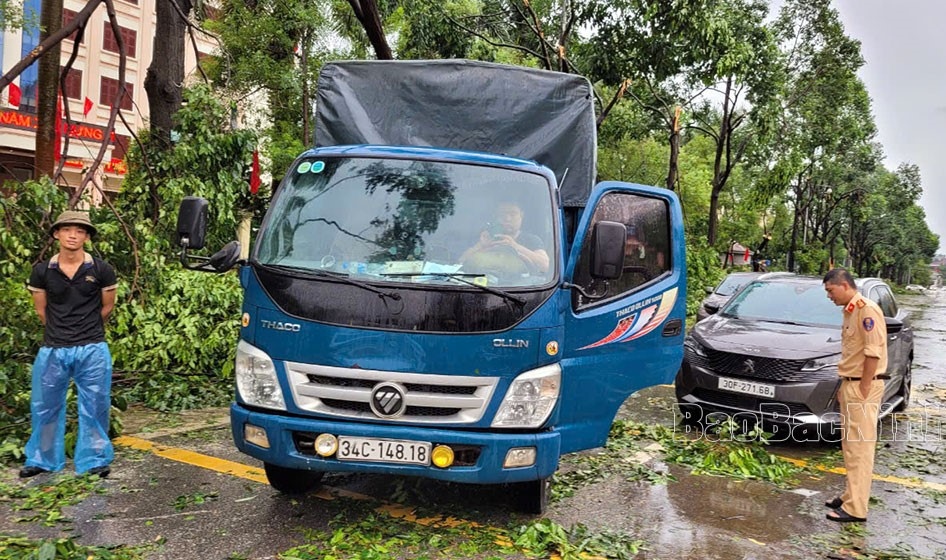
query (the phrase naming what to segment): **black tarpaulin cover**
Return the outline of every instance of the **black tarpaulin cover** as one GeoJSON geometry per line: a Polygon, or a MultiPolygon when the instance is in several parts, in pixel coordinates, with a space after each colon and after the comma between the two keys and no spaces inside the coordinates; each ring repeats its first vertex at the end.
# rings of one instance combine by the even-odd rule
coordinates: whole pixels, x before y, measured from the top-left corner
{"type": "Polygon", "coordinates": [[[327,63],[322,69],[318,84],[315,138],[317,146],[351,145],[356,144],[424,146],[482,151],[532,160],[549,167],[558,177],[565,206],[584,206],[596,177],[596,131],[592,89],[587,79],[576,75],[498,64],[464,60],[431,60],[427,61],[352,61],[327,63]]]}

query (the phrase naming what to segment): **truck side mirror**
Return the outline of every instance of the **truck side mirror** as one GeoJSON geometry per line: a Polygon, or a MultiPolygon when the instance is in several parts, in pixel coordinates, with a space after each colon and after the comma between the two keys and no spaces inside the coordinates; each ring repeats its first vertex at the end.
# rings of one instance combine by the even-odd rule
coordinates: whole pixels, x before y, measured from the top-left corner
{"type": "Polygon", "coordinates": [[[593,231],[590,274],[593,278],[611,280],[619,278],[622,274],[624,264],[625,244],[627,236],[627,229],[625,225],[617,222],[605,221],[596,223],[593,231]]]}
{"type": "Polygon", "coordinates": [[[218,251],[209,257],[209,265],[217,272],[225,272],[234,267],[240,258],[240,243],[237,241],[231,241],[218,251]]]}
{"type": "Polygon", "coordinates": [[[177,244],[188,249],[198,250],[204,248],[207,223],[208,208],[209,204],[207,200],[200,197],[187,196],[182,199],[179,209],[177,224],[177,244]]]}

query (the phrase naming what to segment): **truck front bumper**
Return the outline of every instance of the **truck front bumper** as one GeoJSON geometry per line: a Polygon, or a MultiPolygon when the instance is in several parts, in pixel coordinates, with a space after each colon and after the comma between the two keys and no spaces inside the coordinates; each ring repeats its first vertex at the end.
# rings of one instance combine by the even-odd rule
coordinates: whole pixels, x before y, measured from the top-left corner
{"type": "Polygon", "coordinates": [[[547,478],[557,469],[560,452],[560,435],[553,430],[536,433],[480,432],[438,428],[397,425],[385,425],[316,418],[308,418],[252,411],[235,402],[231,407],[231,424],[234,441],[240,451],[264,462],[287,468],[318,471],[381,473],[423,477],[463,483],[492,484],[529,481],[547,478]],[[445,468],[427,466],[339,460],[301,452],[297,444],[300,434],[307,436],[324,433],[341,436],[419,441],[440,445],[478,448],[478,455],[473,465],[456,465],[445,468]],[[536,451],[536,463],[527,467],[504,468],[503,464],[509,449],[534,447],[536,451]],[[245,428],[248,424],[265,430],[269,445],[266,449],[245,440],[245,428]]]}

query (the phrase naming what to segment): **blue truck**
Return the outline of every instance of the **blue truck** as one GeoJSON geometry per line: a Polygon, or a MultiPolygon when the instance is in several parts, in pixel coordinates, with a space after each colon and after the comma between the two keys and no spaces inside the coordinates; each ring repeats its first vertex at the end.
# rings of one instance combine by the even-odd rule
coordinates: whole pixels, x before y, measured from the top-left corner
{"type": "Polygon", "coordinates": [[[270,485],[284,493],[303,493],[317,486],[325,472],[389,473],[476,484],[511,484],[520,509],[541,514],[548,504],[550,482],[562,454],[604,445],[618,409],[635,390],[672,381],[683,357],[686,273],[682,210],[677,196],[667,189],[610,181],[596,183],[595,95],[587,79],[574,75],[472,61],[366,61],[326,63],[320,75],[314,148],[298,156],[276,189],[247,259],[240,259],[236,241],[209,257],[193,253],[204,247],[208,204],[203,198],[185,197],[177,219],[182,263],[191,269],[222,272],[238,266],[244,298],[236,361],[236,395],[230,411],[235,446],[263,463],[270,485]]]}

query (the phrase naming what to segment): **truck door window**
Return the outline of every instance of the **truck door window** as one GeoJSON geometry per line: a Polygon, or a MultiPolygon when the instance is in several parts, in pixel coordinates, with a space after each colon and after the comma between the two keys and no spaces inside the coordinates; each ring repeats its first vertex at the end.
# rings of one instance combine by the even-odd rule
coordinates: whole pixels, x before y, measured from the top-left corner
{"type": "Polygon", "coordinates": [[[599,300],[588,300],[575,290],[573,297],[573,308],[580,309],[610,301],[652,282],[670,271],[670,247],[669,206],[661,199],[614,191],[602,197],[596,208],[584,240],[575,272],[574,282],[589,292],[604,289],[599,280],[595,286],[590,274],[591,237],[595,224],[601,221],[612,221],[622,223],[627,227],[627,239],[625,243],[624,269],[620,278],[610,281],[608,296],[599,300]]]}

